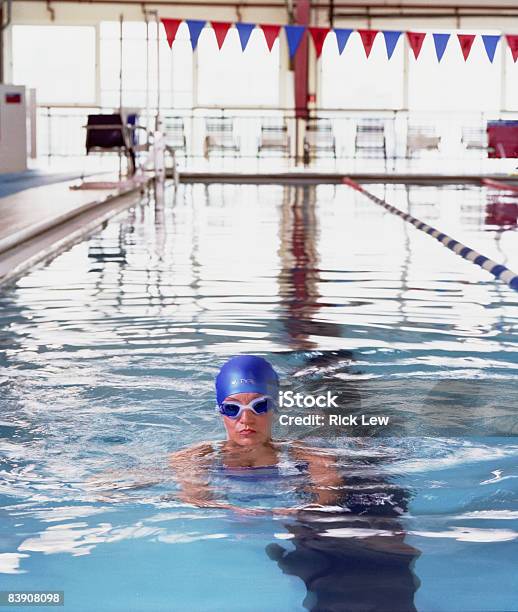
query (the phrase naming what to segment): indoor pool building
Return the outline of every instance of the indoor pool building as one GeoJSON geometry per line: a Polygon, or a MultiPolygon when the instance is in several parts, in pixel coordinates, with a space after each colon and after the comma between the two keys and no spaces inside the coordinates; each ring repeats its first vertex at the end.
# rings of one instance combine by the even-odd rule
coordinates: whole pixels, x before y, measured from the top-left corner
{"type": "Polygon", "coordinates": [[[518,612],[518,357],[518,5],[510,0],[213,0],[0,0],[0,609],[40,610],[47,605],[73,612],[518,612]]]}

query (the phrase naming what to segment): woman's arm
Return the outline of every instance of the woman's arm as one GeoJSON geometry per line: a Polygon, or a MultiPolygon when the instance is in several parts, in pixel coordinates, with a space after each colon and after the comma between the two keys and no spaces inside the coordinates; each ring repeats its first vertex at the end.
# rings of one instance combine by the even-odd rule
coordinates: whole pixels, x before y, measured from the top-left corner
{"type": "Polygon", "coordinates": [[[169,465],[172,469],[180,489],[178,496],[182,501],[207,508],[210,502],[214,502],[214,496],[212,491],[209,486],[208,463],[208,456],[214,452],[211,444],[207,443],[203,443],[172,453],[169,457],[169,465]]]}
{"type": "Polygon", "coordinates": [[[313,504],[306,506],[306,508],[338,505],[339,499],[339,492],[344,483],[343,478],[340,474],[337,468],[337,460],[335,456],[322,449],[318,449],[305,446],[301,444],[292,446],[291,452],[296,460],[307,462],[310,480],[308,487],[309,491],[313,494],[315,500],[313,504]]]}

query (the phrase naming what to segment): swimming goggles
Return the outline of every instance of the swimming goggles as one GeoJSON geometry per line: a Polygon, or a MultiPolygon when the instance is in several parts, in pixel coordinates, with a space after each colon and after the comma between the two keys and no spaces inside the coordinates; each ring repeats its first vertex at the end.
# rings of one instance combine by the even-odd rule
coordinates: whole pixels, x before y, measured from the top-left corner
{"type": "Polygon", "coordinates": [[[221,414],[232,419],[237,419],[241,416],[242,412],[246,409],[250,410],[257,415],[262,415],[267,413],[275,408],[275,401],[269,396],[262,396],[254,399],[248,404],[244,405],[234,400],[221,402],[223,403],[215,408],[221,414]]]}

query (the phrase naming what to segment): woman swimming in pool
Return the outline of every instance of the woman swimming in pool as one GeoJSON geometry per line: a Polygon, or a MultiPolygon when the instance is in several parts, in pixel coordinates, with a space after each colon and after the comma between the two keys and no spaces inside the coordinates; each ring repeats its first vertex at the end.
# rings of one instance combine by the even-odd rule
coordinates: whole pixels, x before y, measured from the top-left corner
{"type": "MultiPolygon", "coordinates": [[[[301,468],[304,484],[303,496],[307,502],[309,493],[312,503],[303,503],[295,508],[273,508],[273,514],[290,515],[291,520],[284,526],[291,543],[287,549],[276,541],[266,545],[265,552],[285,574],[297,576],[304,581],[308,594],[303,603],[305,608],[317,612],[349,612],[353,610],[375,610],[379,612],[415,612],[414,595],[419,582],[411,569],[419,551],[405,542],[405,534],[398,520],[406,505],[406,491],[370,474],[364,479],[340,473],[337,457],[327,449],[316,449],[291,441],[288,446],[290,458],[301,468]]],[[[216,379],[217,411],[222,417],[228,438],[215,450],[213,444],[205,444],[173,454],[170,461],[181,487],[180,499],[198,506],[225,508],[249,514],[262,514],[266,511],[241,508],[215,499],[208,485],[209,468],[217,461],[226,473],[263,474],[276,471],[286,443],[272,441],[272,424],[278,396],[278,377],[270,364],[260,357],[247,355],[233,358],[223,365],[216,379]]]]}
{"type": "MultiPolygon", "coordinates": [[[[208,471],[216,461],[227,471],[259,469],[275,469],[279,462],[283,444],[272,441],[272,430],[273,416],[277,406],[279,386],[278,376],[269,362],[260,357],[249,355],[233,357],[222,366],[215,380],[217,405],[217,411],[221,415],[227,436],[226,440],[221,444],[203,443],[175,453],[170,456],[170,465],[174,470],[181,489],[180,498],[184,501],[198,506],[240,509],[215,499],[208,485],[208,471]]],[[[316,507],[332,504],[334,496],[333,487],[340,485],[341,479],[335,467],[336,458],[316,449],[310,449],[300,444],[290,444],[290,455],[299,464],[303,463],[312,483],[311,491],[316,507]]],[[[287,509],[276,509],[281,512],[291,512],[287,509]]],[[[250,509],[241,510],[248,513],[250,509]]]]}

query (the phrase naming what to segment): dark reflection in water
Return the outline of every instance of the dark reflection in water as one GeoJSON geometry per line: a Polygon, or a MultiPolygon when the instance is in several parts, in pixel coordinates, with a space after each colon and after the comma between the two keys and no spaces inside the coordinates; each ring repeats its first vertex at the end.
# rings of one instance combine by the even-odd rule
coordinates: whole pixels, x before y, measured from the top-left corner
{"type": "MultiPolygon", "coordinates": [[[[407,510],[409,493],[381,475],[384,459],[363,456],[357,469],[342,471],[342,484],[333,487],[334,494],[325,511],[302,510],[284,527],[291,535],[291,550],[272,542],[265,551],[284,573],[302,578],[309,592],[303,603],[307,609],[316,612],[341,612],[357,610],[397,611],[402,612],[415,610],[414,595],[419,583],[413,572],[413,563],[421,552],[404,542],[405,533],[398,518],[407,510]]],[[[354,414],[361,413],[361,395],[356,383],[343,378],[354,364],[354,354],[346,348],[330,351],[315,351],[314,336],[341,337],[339,326],[318,321],[318,310],[322,306],[318,289],[320,278],[317,243],[318,225],[315,209],[315,188],[303,187],[294,190],[292,199],[284,202],[281,226],[281,247],[280,300],[285,313],[283,320],[287,343],[298,357],[297,371],[293,373],[289,383],[296,381],[297,391],[315,395],[329,390],[340,395],[340,412],[354,414]]],[[[308,427],[296,437],[344,435],[342,431],[319,427],[318,432],[308,427]]],[[[366,433],[357,428],[356,435],[366,433]]]]}
{"type": "MultiPolygon", "coordinates": [[[[354,610],[408,611],[415,610],[413,602],[419,583],[413,572],[413,564],[421,552],[405,542],[405,531],[399,519],[407,510],[411,493],[387,476],[392,459],[388,456],[371,456],[367,449],[364,453],[353,452],[345,461],[342,453],[333,459],[340,476],[340,483],[327,488],[325,482],[320,488],[327,497],[325,506],[318,511],[301,510],[295,517],[284,525],[291,537],[288,551],[275,542],[267,546],[266,552],[285,574],[297,576],[303,580],[308,592],[304,605],[309,611],[334,612],[354,610]]],[[[349,382],[328,380],[327,387],[344,398],[342,410],[351,414],[361,413],[359,391],[349,382]]],[[[310,430],[308,443],[319,446],[327,458],[333,458],[333,440],[328,438],[339,433],[331,428],[320,428],[318,432],[310,430]]],[[[308,387],[301,381],[299,389],[306,390],[319,383],[315,374],[308,387]]],[[[361,449],[363,438],[356,438],[361,449]]],[[[305,438],[304,434],[295,437],[305,438]]]]}
{"type": "Polygon", "coordinates": [[[266,552],[271,559],[276,561],[283,573],[300,577],[305,583],[308,593],[303,603],[307,609],[317,612],[343,612],[351,610],[410,611],[415,610],[414,598],[419,582],[413,571],[414,562],[420,554],[419,550],[405,543],[405,532],[396,517],[405,511],[407,504],[407,495],[401,487],[392,487],[387,496],[387,483],[367,479],[355,478],[344,489],[341,499],[337,499],[343,506],[343,511],[323,512],[313,512],[301,511],[293,523],[286,523],[285,528],[293,536],[290,542],[294,549],[288,550],[276,543],[268,545],[266,552]]]}
{"type": "Polygon", "coordinates": [[[383,521],[365,520],[352,522],[344,520],[345,516],[338,513],[327,514],[325,523],[312,518],[310,513],[302,513],[296,523],[285,526],[293,536],[294,550],[287,551],[277,544],[267,546],[267,554],[276,561],[284,573],[297,576],[303,580],[308,592],[303,604],[307,609],[316,612],[340,612],[366,610],[400,612],[416,610],[414,603],[414,596],[419,583],[412,570],[413,564],[420,552],[404,542],[405,535],[398,523],[387,518],[383,521]],[[340,534],[341,530],[367,529],[375,531],[379,527],[397,532],[392,535],[374,535],[358,538],[353,536],[345,537],[340,534]]]}
{"type": "Polygon", "coordinates": [[[280,229],[280,246],[279,251],[281,266],[279,277],[279,299],[284,315],[282,322],[286,332],[286,344],[298,350],[315,348],[316,343],[311,336],[338,337],[340,333],[336,325],[318,319],[318,312],[324,305],[317,287],[321,281],[318,257],[318,220],[315,212],[316,198],[316,186],[305,186],[295,188],[288,187],[282,206],[280,229]]]}
{"type": "Polygon", "coordinates": [[[512,228],[517,226],[518,222],[518,203],[516,195],[506,197],[501,195],[489,195],[486,207],[486,212],[485,225],[491,227],[496,227],[498,231],[512,228]]]}

